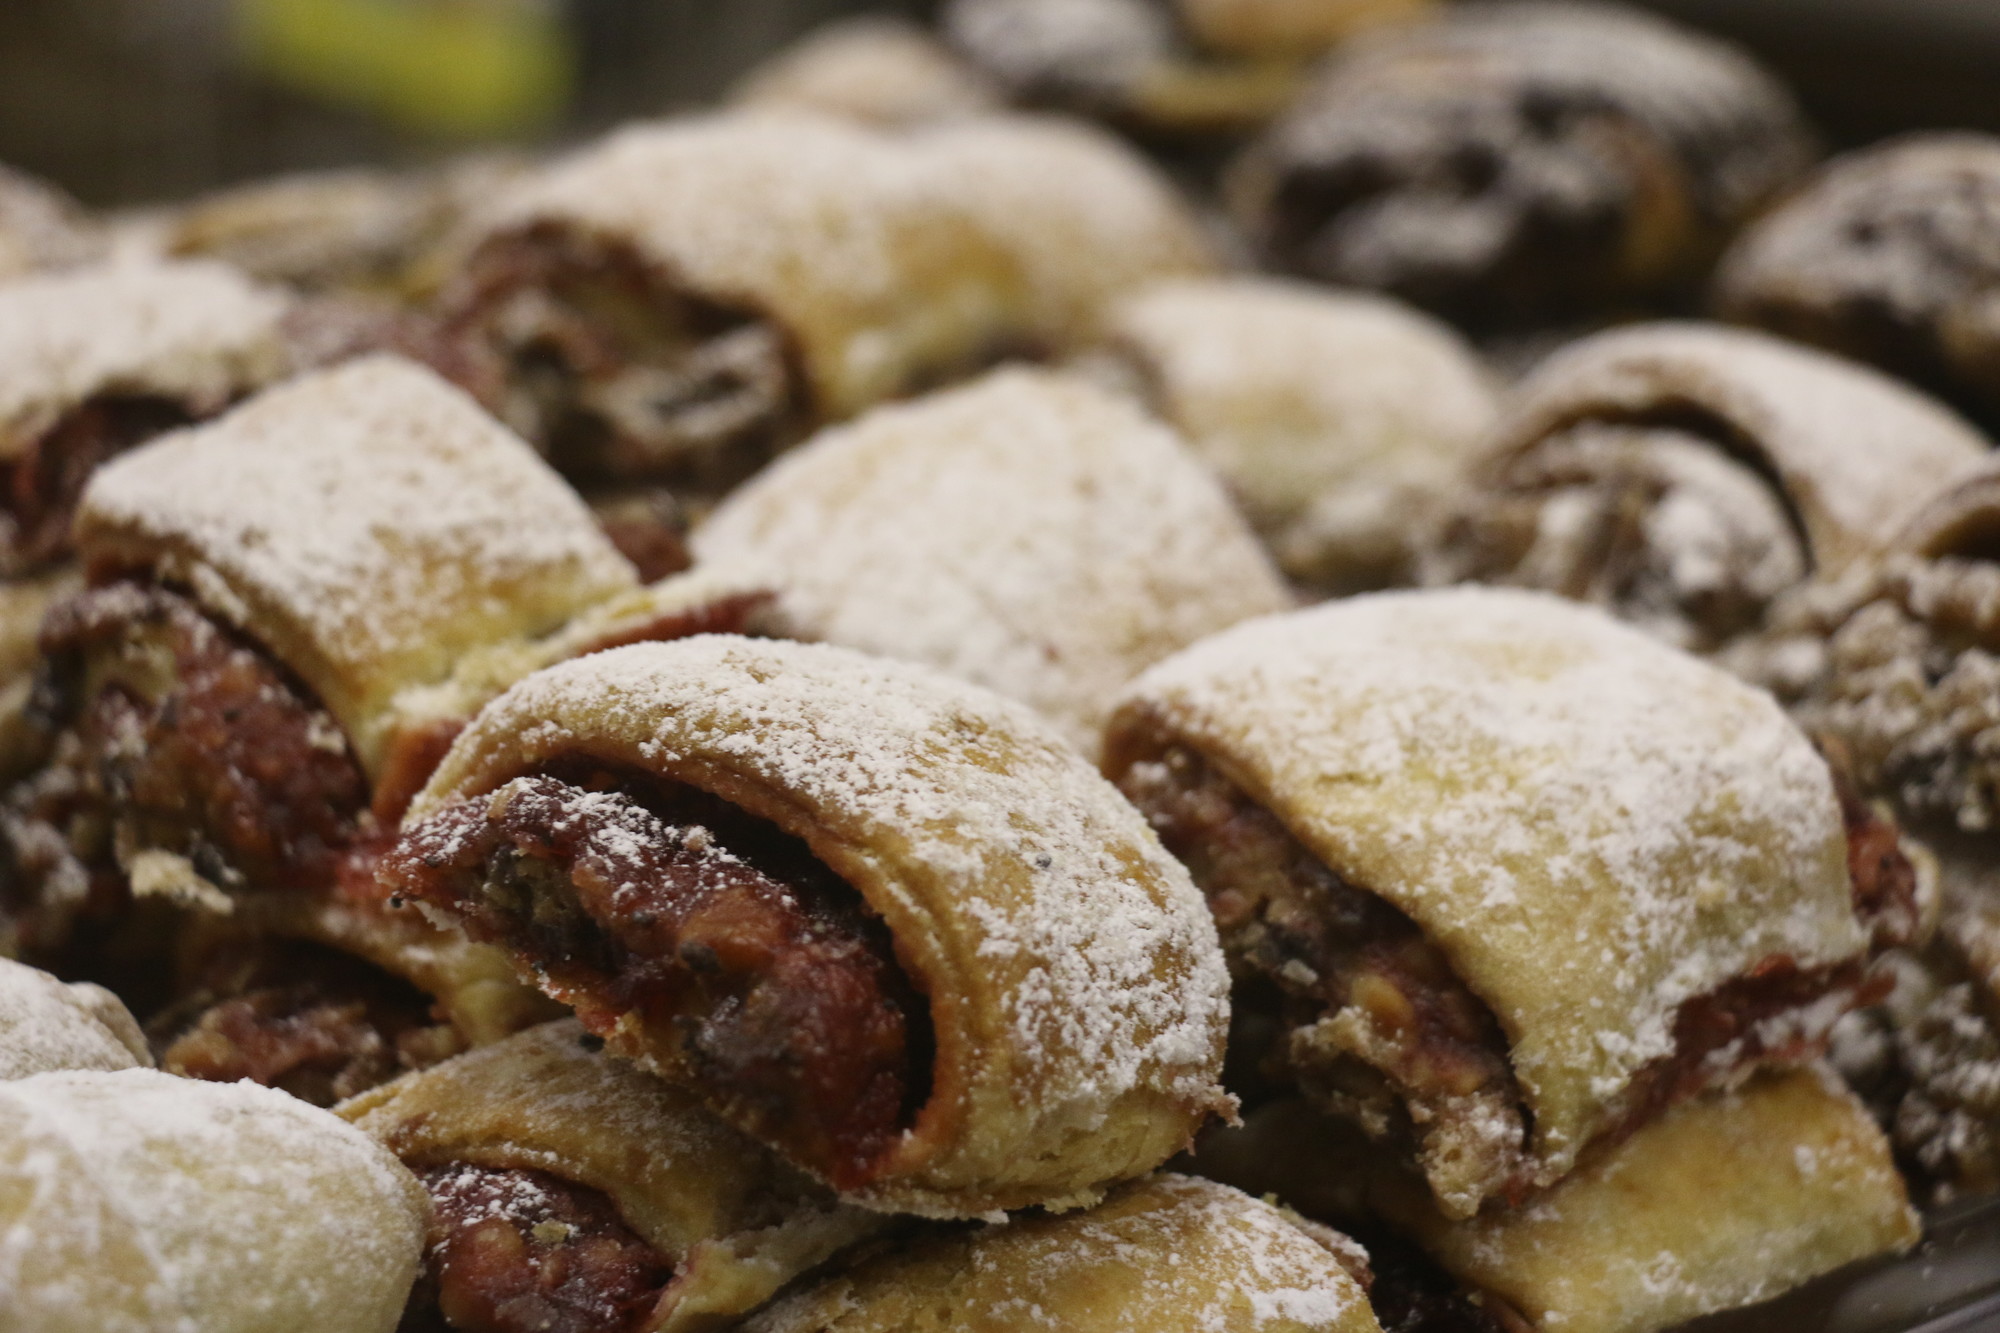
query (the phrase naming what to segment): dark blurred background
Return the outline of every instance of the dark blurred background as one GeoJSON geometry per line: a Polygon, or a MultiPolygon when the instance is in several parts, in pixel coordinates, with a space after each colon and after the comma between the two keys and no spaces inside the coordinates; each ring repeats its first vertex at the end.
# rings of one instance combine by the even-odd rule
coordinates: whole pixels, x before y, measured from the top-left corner
{"type": "MultiPolygon", "coordinates": [[[[924,15],[924,0],[316,0],[0,0],[0,160],[52,178],[96,205],[163,200],[281,170],[366,163],[411,164],[482,144],[554,142],[630,116],[651,114],[712,99],[766,53],[832,16],[869,10],[924,15]]],[[[1953,125],[2000,126],[2000,0],[1647,0],[1654,7],[1746,42],[1793,83],[1834,144],[1852,144],[1911,127],[1953,125]]]]}

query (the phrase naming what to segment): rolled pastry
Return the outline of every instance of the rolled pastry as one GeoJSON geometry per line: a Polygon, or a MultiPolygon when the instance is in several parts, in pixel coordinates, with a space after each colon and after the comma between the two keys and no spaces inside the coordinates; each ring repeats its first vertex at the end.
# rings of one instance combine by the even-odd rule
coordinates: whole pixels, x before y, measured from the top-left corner
{"type": "Polygon", "coordinates": [[[421,1177],[433,1200],[428,1269],[409,1318],[423,1328],[426,1316],[470,1333],[530,1333],[549,1328],[589,1327],[595,1333],[657,1333],[706,1328],[759,1306],[789,1280],[883,1224],[879,1215],[839,1206],[830,1194],[703,1110],[694,1094],[610,1055],[573,1020],[547,1024],[387,1085],[341,1106],[338,1113],[388,1148],[421,1177]]]}
{"type": "Polygon", "coordinates": [[[813,111],[886,128],[904,128],[988,112],[998,107],[997,89],[922,28],[905,20],[877,14],[833,21],[817,29],[754,69],[738,88],[733,99],[745,106],[813,111]]]}
{"type": "Polygon", "coordinates": [[[1489,1199],[1517,1200],[1564,1177],[1593,1139],[1626,1135],[1671,1104],[1752,1066],[1814,1059],[1840,1013],[1880,996],[1866,969],[1872,945],[1904,941],[1917,929],[1917,874],[1880,818],[1859,802],[1843,804],[1828,766],[1767,695],[1587,609],[1535,594],[1472,589],[1368,596],[1240,625],[1159,665],[1133,685],[1107,731],[1106,768],[1205,890],[1238,977],[1238,1008],[1269,1011],[1276,1031],[1269,1057],[1319,1105],[1351,1119],[1421,1170],[1449,1216],[1468,1217],[1489,1199]]]}
{"type": "Polygon", "coordinates": [[[152,1060],[142,1033],[124,1004],[111,992],[93,984],[65,984],[47,973],[6,959],[0,959],[0,1083],[38,1074],[66,1070],[112,1070],[149,1066],[152,1060]]]}
{"type": "Polygon", "coordinates": [[[1208,273],[1217,266],[1213,249],[1200,224],[1174,186],[1139,155],[1105,132],[1075,121],[1050,117],[994,116],[945,125],[920,134],[915,141],[951,194],[1014,261],[1024,284],[1014,338],[1028,347],[1058,352],[1074,350],[1098,335],[1108,306],[1153,281],[1208,273]]]}
{"type": "Polygon", "coordinates": [[[153,1333],[167,1329],[225,1333],[310,1329],[318,1333],[393,1333],[417,1269],[427,1216],[424,1190],[405,1168],[358,1130],[285,1094],[247,1084],[221,1085],[179,1080],[147,1069],[50,1074],[0,1085],[0,1291],[0,1328],[10,1333],[153,1333]]]}
{"type": "Polygon", "coordinates": [[[779,633],[933,665],[1035,706],[1091,754],[1112,695],[1150,663],[1240,619],[1285,607],[1288,598],[1274,570],[1215,482],[1172,434],[1117,397],[1074,377],[1014,368],[965,387],[877,411],[846,427],[826,432],[734,493],[693,537],[695,552],[706,565],[754,569],[780,590],[763,624],[779,633]]]}
{"type": "Polygon", "coordinates": [[[1715,303],[1722,316],[1871,363],[1929,390],[1990,422],[2000,410],[2000,263],[1994,243],[2000,235],[2000,138],[1967,132],[1912,134],[1831,161],[1800,191],[1745,232],[1726,254],[1715,283],[1715,303]]]}
{"type": "Polygon", "coordinates": [[[499,156],[460,160],[440,171],[406,174],[368,170],[305,172],[252,182],[193,201],[154,221],[152,243],[168,256],[222,260],[257,279],[315,292],[354,291],[400,296],[417,275],[415,270],[523,170],[520,164],[499,156]]]}
{"type": "Polygon", "coordinates": [[[1426,11],[1433,0],[1152,0],[953,0],[942,8],[941,26],[952,45],[1016,101],[1104,117],[1151,136],[1204,138],[1252,131],[1280,112],[1299,87],[1308,61],[1364,27],[1426,11]]]}
{"type": "Polygon", "coordinates": [[[99,266],[25,278],[0,285],[0,575],[15,576],[47,566],[68,554],[71,516],[93,468],[122,451],[177,426],[215,415],[234,400],[287,372],[291,364],[281,328],[289,302],[220,265],[131,263],[99,266]]]}
{"type": "Polygon", "coordinates": [[[10,280],[35,271],[87,263],[103,254],[103,241],[78,204],[52,185],[0,164],[0,280],[10,280]]]}
{"type": "Polygon", "coordinates": [[[1492,380],[1462,340],[1445,326],[1393,302],[1262,278],[1218,278],[1160,282],[1120,302],[1109,319],[1103,353],[1223,478],[1288,577],[1315,592],[1337,595],[1411,581],[1423,519],[1455,491],[1498,411],[1492,380]]]}
{"type": "MultiPolygon", "coordinates": [[[[1421,1187],[1353,1139],[1292,1103],[1279,1103],[1252,1117],[1231,1148],[1228,1177],[1246,1188],[1271,1188],[1294,1202],[1302,1195],[1340,1198],[1332,1217],[1358,1206],[1417,1245],[1477,1299],[1495,1329],[1654,1333],[1696,1317],[1759,1303],[1853,1262],[1910,1250],[1922,1235],[1886,1141],[1865,1110],[1828,1070],[1811,1068],[1764,1076],[1677,1106],[1624,1140],[1589,1152],[1573,1174],[1518,1209],[1488,1211],[1468,1221],[1441,1214],[1421,1187]]],[[[1378,1277],[1378,1310],[1389,1297],[1378,1277]]]]}
{"type": "Polygon", "coordinates": [[[1494,329],[1601,316],[1630,303],[1655,301],[1700,277],[1733,229],[1807,167],[1812,149],[1798,111],[1781,85],[1736,49],[1635,9],[1597,4],[1507,3],[1447,8],[1439,18],[1384,31],[1349,45],[1233,168],[1229,189],[1235,213],[1274,266],[1324,281],[1389,291],[1464,322],[1494,329]]]}
{"type": "Polygon", "coordinates": [[[1017,1218],[968,1230],[940,1230],[896,1245],[798,1289],[742,1325],[744,1333],[895,1333],[915,1327],[946,1327],[964,1333],[1006,1333],[1029,1326],[1084,1332],[1136,1329],[1175,1333],[1378,1333],[1363,1286],[1348,1272],[1352,1243],[1223,1185],[1185,1176],[1163,1174],[1125,1186],[1089,1212],[1017,1218]]]}
{"type": "Polygon", "coordinates": [[[567,1004],[614,1051],[697,1086],[715,1111],[866,1206],[945,1216],[1092,1197],[1106,1183],[1152,1170],[1228,1101],[1216,1086],[1226,1015],[1226,978],[1199,895],[1118,794],[1026,709],[936,673],[824,646],[711,636],[604,652],[539,672],[488,706],[461,737],[418,800],[380,879],[397,897],[507,949],[538,986],[567,1004]]]}
{"type": "Polygon", "coordinates": [[[1763,626],[1775,600],[1814,574],[1832,578],[1887,548],[1898,531],[1939,488],[1973,471],[1990,447],[1978,433],[1943,407],[1864,367],[1754,334],[1711,325],[1663,323],[1621,329],[1583,340],[1553,357],[1517,390],[1461,505],[1444,527],[1428,575],[1432,582],[1475,580],[1537,587],[1598,604],[1680,646],[1709,652],[1763,626]]]}
{"type": "Polygon", "coordinates": [[[650,598],[575,495],[528,448],[443,381],[407,362],[380,357],[293,381],[212,424],[121,457],[92,480],[77,527],[94,586],[51,612],[40,696],[52,736],[50,765],[8,796],[9,842],[31,892],[15,926],[33,955],[61,947],[79,914],[119,912],[132,896],[169,898],[369,957],[429,990],[474,1041],[536,1016],[500,960],[383,912],[366,865],[381,838],[463,721],[516,676],[570,651],[676,629],[673,618],[642,624],[650,598]]]}
{"type": "Polygon", "coordinates": [[[923,158],[889,137],[846,122],[799,114],[741,113],[632,126],[531,177],[500,201],[445,303],[456,334],[498,360],[502,417],[545,450],[565,474],[593,480],[655,477],[718,484],[741,475],[818,420],[835,419],[978,362],[1006,335],[1017,282],[1010,260],[953,198],[923,158]]]}

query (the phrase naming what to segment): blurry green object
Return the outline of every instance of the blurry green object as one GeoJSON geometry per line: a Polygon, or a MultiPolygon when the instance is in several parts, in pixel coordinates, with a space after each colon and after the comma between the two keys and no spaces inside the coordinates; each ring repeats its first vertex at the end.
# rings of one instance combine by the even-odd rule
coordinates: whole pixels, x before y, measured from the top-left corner
{"type": "Polygon", "coordinates": [[[550,0],[234,0],[243,57],[257,74],[319,99],[368,111],[402,129],[436,136],[481,137],[530,130],[555,120],[565,108],[572,88],[575,60],[568,34],[550,0]]]}

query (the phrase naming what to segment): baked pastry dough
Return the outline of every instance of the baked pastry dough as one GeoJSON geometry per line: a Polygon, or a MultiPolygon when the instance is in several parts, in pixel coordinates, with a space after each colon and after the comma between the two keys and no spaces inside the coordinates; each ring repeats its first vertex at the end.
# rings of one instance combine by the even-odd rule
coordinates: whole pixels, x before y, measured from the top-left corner
{"type": "Polygon", "coordinates": [[[1624,305],[1654,301],[1699,279],[1732,230],[1806,168],[1813,153],[1799,113],[1785,89],[1739,50],[1633,8],[1566,3],[1510,3],[1444,8],[1441,18],[1374,33],[1347,46],[1233,168],[1228,188],[1237,217],[1274,266],[1334,283],[1386,290],[1476,326],[1504,328],[1604,315],[1624,305]]]}
{"type": "Polygon", "coordinates": [[[1884,548],[1936,490],[1975,469],[1988,443],[1955,414],[1866,368],[1760,335],[1711,325],[1664,323],[1622,329],[1586,339],[1557,354],[1518,389],[1478,471],[1477,483],[1444,528],[1428,576],[1433,583],[1471,579],[1528,585],[1601,604],[1679,646],[1710,652],[1762,627],[1774,601],[1814,573],[1831,579],[1884,548]]]}
{"type": "Polygon", "coordinates": [[[819,112],[885,128],[904,128],[996,110],[1000,99],[990,83],[917,25],[894,17],[868,15],[826,23],[753,70],[737,89],[733,100],[746,106],[819,112]]]}
{"type": "Polygon", "coordinates": [[[1427,11],[1430,0],[1133,0],[953,0],[942,9],[942,28],[953,45],[1016,100],[1104,117],[1150,136],[1176,138],[1227,136],[1255,129],[1280,111],[1298,89],[1309,61],[1363,27],[1427,11]]]}
{"type": "Polygon", "coordinates": [[[610,1055],[573,1020],[541,1026],[372,1091],[338,1108],[340,1114],[386,1146],[422,1178],[435,1199],[428,1298],[443,1308],[499,1308],[504,1316],[476,1327],[534,1330],[593,1315],[603,1333],[655,1333],[704,1328],[756,1308],[792,1278],[884,1224],[880,1215],[837,1205],[830,1194],[703,1110],[696,1095],[610,1055]],[[479,1235],[497,1224],[520,1237],[511,1247],[479,1235]],[[551,1242],[547,1222],[560,1214],[577,1218],[551,1242]],[[607,1262],[598,1246],[617,1242],[623,1263],[607,1262]]]}
{"type": "Polygon", "coordinates": [[[152,1061],[142,1032],[122,1002],[108,990],[90,983],[66,984],[45,972],[5,959],[0,959],[0,1081],[10,1081],[41,1073],[68,1070],[111,1070],[149,1066],[152,1061]]]}
{"type": "Polygon", "coordinates": [[[1363,1287],[1343,1264],[1356,1246],[1223,1185],[1166,1173],[1124,1187],[1089,1212],[1017,1218],[971,1230],[943,1230],[904,1241],[790,1294],[743,1325],[744,1333],[896,1333],[916,1327],[945,1326],[968,1333],[1001,1333],[1030,1326],[1090,1332],[1135,1329],[1174,1333],[1378,1333],[1363,1287]]]}
{"type": "Polygon", "coordinates": [[[1346,1224],[1353,1209],[1378,1228],[1384,1220],[1474,1293],[1497,1327],[1538,1330],[1585,1329],[1603,1333],[1653,1333],[1702,1315],[1758,1303],[1855,1261],[1909,1250],[1921,1235],[1885,1139],[1864,1109],[1828,1070],[1808,1068],[1765,1076],[1675,1107],[1622,1142],[1592,1150],[1569,1177],[1516,1210],[1489,1210],[1473,1220],[1454,1220],[1437,1211],[1421,1185],[1399,1174],[1364,1143],[1293,1103],[1278,1103],[1252,1117],[1229,1148],[1226,1177],[1246,1188],[1270,1188],[1312,1213],[1311,1199],[1346,1224]]]}
{"type": "Polygon", "coordinates": [[[78,204],[51,185],[0,164],[0,279],[9,280],[38,270],[66,267],[91,261],[103,252],[103,241],[78,204]]]}
{"type": "Polygon", "coordinates": [[[1055,352],[1074,350],[1097,335],[1108,305],[1155,280],[1208,273],[1217,264],[1201,225],[1171,183],[1137,154],[1104,131],[1073,121],[1051,117],[997,116],[953,123],[924,132],[914,141],[950,193],[1014,261],[1024,287],[1012,337],[1028,346],[1055,352]]]}
{"type": "Polygon", "coordinates": [[[0,574],[15,576],[53,563],[68,554],[70,517],[91,470],[106,458],[173,427],[214,415],[234,400],[288,371],[290,363],[281,331],[288,300],[218,264],[113,264],[29,277],[0,285],[0,541],[0,574]]]}
{"type": "Polygon", "coordinates": [[[1221,475],[1287,575],[1316,593],[1341,594],[1412,581],[1416,533],[1454,490],[1498,413],[1494,385],[1471,351],[1448,327],[1392,302],[1262,278],[1232,277],[1161,282],[1121,301],[1109,317],[1103,354],[1221,475]]]}
{"type": "Polygon", "coordinates": [[[654,477],[718,485],[739,476],[817,420],[836,419],[990,356],[1019,298],[1012,262],[950,195],[925,158],[888,136],[830,118],[772,112],[693,118],[629,127],[530,178],[501,200],[445,305],[457,334],[499,358],[502,417],[548,452],[565,474],[592,479],[654,477]]]}
{"type": "Polygon", "coordinates": [[[55,722],[51,765],[10,794],[7,831],[28,902],[7,902],[23,947],[38,958],[63,947],[78,913],[117,914],[132,896],[171,898],[266,929],[361,953],[431,991],[472,1041],[540,1016],[499,960],[460,942],[411,937],[415,922],[384,916],[367,867],[378,839],[467,717],[514,678],[561,654],[661,628],[641,622],[661,590],[643,590],[576,497],[537,457],[454,388],[408,362],[379,357],[290,382],[212,425],[156,443],[113,462],[90,483],[77,533],[96,585],[50,614],[44,692],[55,722]]]}
{"type": "Polygon", "coordinates": [[[541,671],[486,707],[412,806],[401,844],[382,864],[384,887],[512,953],[527,977],[565,1003],[616,1052],[699,1085],[712,1108],[866,1206],[946,1216],[1094,1198],[1104,1184],[1153,1169],[1228,1101],[1216,1085],[1226,1018],[1226,977],[1200,897],[1137,816],[1052,730],[1019,706],[932,672],[824,646],[711,636],[600,653],[541,671]]]}
{"type": "Polygon", "coordinates": [[[7,1333],[139,1333],[198,1328],[204,1333],[266,1333],[308,1328],[320,1333],[392,1333],[416,1271],[426,1223],[425,1191],[393,1157],[339,1118],[275,1091],[246,1084],[225,1086],[177,1079],[148,1069],[51,1074],[0,1084],[0,1289],[8,1293],[0,1321],[7,1333]]]}
{"type": "Polygon", "coordinates": [[[1836,158],[1791,198],[1741,235],[1724,258],[1715,283],[1715,304],[1723,316],[1873,364],[1936,393],[1990,423],[2000,411],[2000,260],[1996,260],[1994,210],[2000,206],[2000,138],[1956,131],[1907,136],[1836,158]]]}
{"type": "Polygon", "coordinates": [[[1865,972],[1871,944],[1906,940],[1916,929],[1916,874],[1867,808],[1844,809],[1827,765],[1767,695],[1594,612],[1538,594],[1472,589],[1369,596],[1241,625],[1162,663],[1135,682],[1108,729],[1105,766],[1205,889],[1239,978],[1239,1009],[1271,1008],[1279,1034],[1271,1054],[1311,1096],[1415,1160],[1450,1215],[1559,1181],[1594,1138],[1627,1133],[1669,1104],[1751,1065],[1814,1059],[1841,1012],[1877,997],[1865,972]]]}
{"type": "Polygon", "coordinates": [[[298,173],[237,186],[173,209],[146,225],[149,243],[170,257],[218,259],[258,279],[314,292],[357,292],[398,297],[421,277],[421,268],[525,169],[519,162],[498,155],[465,159],[433,172],[405,174],[357,169],[298,173]]]}
{"type": "Polygon", "coordinates": [[[780,590],[763,624],[788,637],[815,639],[935,666],[1029,703],[1057,722],[1077,746],[1091,753],[1112,695],[1145,666],[1235,621],[1288,605],[1279,578],[1220,489],[1174,436],[1119,398],[1077,378],[1009,368],[966,387],[878,411],[817,438],[735,492],[693,537],[702,563],[756,571],[780,590]]]}

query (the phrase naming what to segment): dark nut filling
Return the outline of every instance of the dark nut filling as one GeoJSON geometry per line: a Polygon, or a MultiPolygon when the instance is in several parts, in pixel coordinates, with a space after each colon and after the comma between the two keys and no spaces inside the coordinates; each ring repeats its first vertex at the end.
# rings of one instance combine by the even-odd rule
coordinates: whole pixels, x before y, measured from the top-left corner
{"type": "Polygon", "coordinates": [[[69,553],[71,523],[87,480],[101,464],[144,441],[188,423],[192,418],[185,406],[164,398],[144,396],[104,396],[85,402],[36,438],[20,456],[0,464],[0,576],[16,577],[59,560],[69,553]]]}
{"type": "Polygon", "coordinates": [[[385,888],[460,923],[474,939],[500,943],[532,969],[542,990],[573,1007],[586,1026],[608,1037],[637,1018],[649,1053],[697,1079],[728,1116],[845,1189],[863,1184],[928,1096],[930,1035],[926,1005],[896,964],[886,930],[845,883],[814,859],[803,843],[703,792],[579,760],[510,783],[493,794],[460,798],[408,831],[379,869],[385,888]]]}
{"type": "Polygon", "coordinates": [[[450,1025],[436,1021],[430,1000],[412,986],[357,959],[314,945],[257,939],[211,957],[185,1000],[147,1025],[160,1051],[159,1068],[179,1076],[223,1083],[245,1079],[281,1089],[315,1105],[331,1106],[408,1070],[427,1067],[460,1051],[464,1043],[450,1025]]]}
{"type": "Polygon", "coordinates": [[[426,1263],[398,1331],[404,1333],[630,1333],[641,1326],[674,1276],[671,1264],[626,1225],[604,1193],[539,1171],[502,1169],[455,1163],[419,1173],[435,1207],[426,1263]]]}
{"type": "Polygon", "coordinates": [[[800,432],[796,379],[784,341],[770,324],[687,297],[628,247],[542,226],[504,235],[481,247],[448,300],[447,335],[494,372],[472,378],[504,385],[492,407],[573,479],[595,482],[662,480],[720,487],[749,473],[800,432]]]}
{"type": "Polygon", "coordinates": [[[37,704],[63,734],[56,762],[71,778],[57,807],[43,812],[45,822],[60,828],[91,827],[98,835],[74,849],[85,864],[102,865],[152,849],[184,857],[195,872],[222,890],[317,887],[334,882],[368,800],[368,783],[333,718],[260,648],[206,616],[190,599],[169,590],[131,583],[116,583],[90,590],[53,608],[43,630],[44,667],[37,704]]]}
{"type": "MultiPolygon", "coordinates": [[[[1341,880],[1263,809],[1186,748],[1175,746],[1125,769],[1119,784],[1189,868],[1215,915],[1240,990],[1254,999],[1276,988],[1280,1034],[1270,1040],[1265,1061],[1321,1108],[1355,1119],[1371,1136],[1410,1148],[1439,1197],[1456,1210],[1496,1196],[1516,1204],[1532,1190],[1535,1165],[1526,1152],[1532,1127],[1498,1022],[1413,922],[1376,896],[1341,880]]],[[[1735,980],[1681,1005],[1674,1022],[1675,1051],[1639,1070],[1614,1109],[1605,1136],[1613,1142],[1741,1066],[1809,1060],[1822,1051],[1837,1012],[1879,1000],[1886,984],[1859,962],[1809,969],[1776,955],[1735,980]],[[1802,1010],[1823,1008],[1825,1021],[1785,1021],[1802,1010]]],[[[1916,873],[1900,852],[1894,828],[1861,802],[1849,799],[1846,808],[1856,911],[1883,944],[1901,941],[1916,924],[1916,873]]]]}

